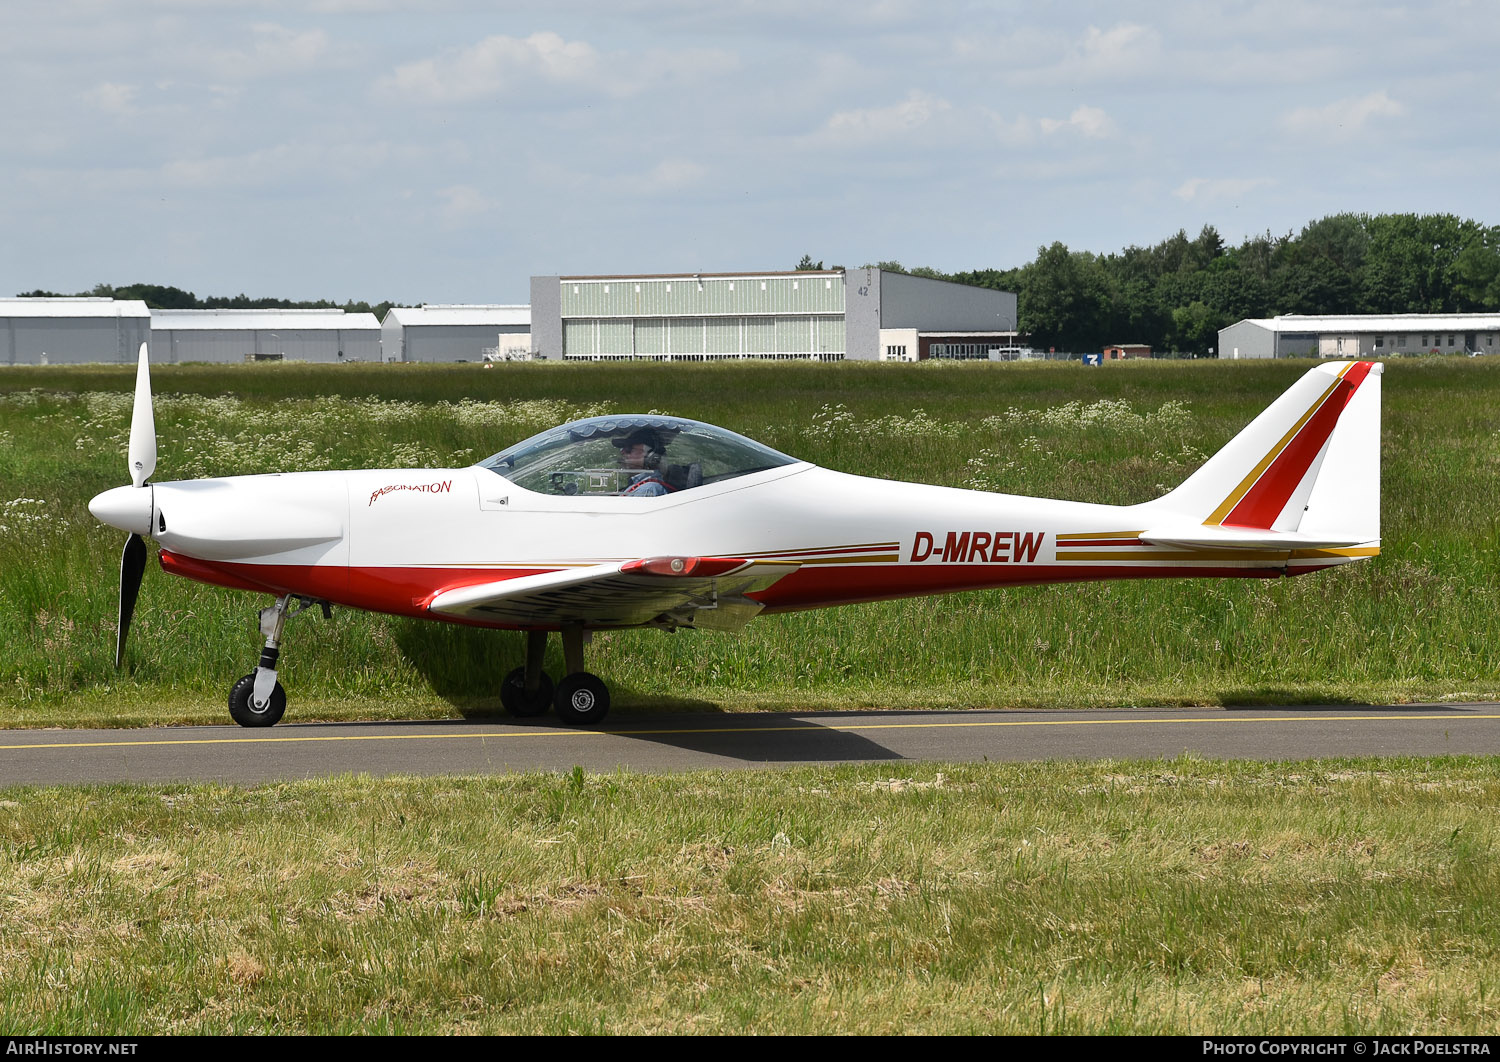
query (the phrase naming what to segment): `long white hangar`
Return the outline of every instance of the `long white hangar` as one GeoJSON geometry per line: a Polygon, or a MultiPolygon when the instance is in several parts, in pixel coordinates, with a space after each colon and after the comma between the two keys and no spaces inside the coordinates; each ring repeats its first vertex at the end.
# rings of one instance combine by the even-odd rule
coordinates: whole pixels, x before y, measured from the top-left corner
{"type": "Polygon", "coordinates": [[[851,360],[924,360],[928,358],[989,358],[993,352],[1016,347],[1016,294],[870,268],[843,271],[823,271],[531,277],[532,346],[547,359],[697,361],[742,359],[851,360]]]}
{"type": "Polygon", "coordinates": [[[381,358],[379,323],[372,313],[346,313],[340,309],[198,309],[192,310],[155,310],[151,312],[152,360],[167,363],[202,362],[287,361],[334,363],[364,361],[378,362],[381,358]]]}
{"type": "Polygon", "coordinates": [[[1500,351],[1500,314],[1494,313],[1458,314],[1334,315],[1284,315],[1266,319],[1246,319],[1219,331],[1219,358],[1224,359],[1299,357],[1380,357],[1425,354],[1494,354],[1500,351]]]}
{"type": "Polygon", "coordinates": [[[151,313],[144,302],[93,297],[57,298],[0,298],[0,364],[26,365],[134,362],[140,344],[151,339],[151,313]]]}

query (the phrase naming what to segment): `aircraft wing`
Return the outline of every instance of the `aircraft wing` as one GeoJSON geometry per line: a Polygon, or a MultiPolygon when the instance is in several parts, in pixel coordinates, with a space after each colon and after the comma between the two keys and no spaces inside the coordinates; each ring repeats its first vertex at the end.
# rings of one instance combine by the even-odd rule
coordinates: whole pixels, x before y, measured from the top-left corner
{"type": "Polygon", "coordinates": [[[580,623],[587,627],[666,626],[738,631],[764,607],[746,595],[765,589],[797,568],[798,564],[762,562],[733,558],[654,557],[618,563],[608,563],[501,580],[439,592],[426,606],[430,612],[525,627],[555,627],[565,623],[580,623]]]}

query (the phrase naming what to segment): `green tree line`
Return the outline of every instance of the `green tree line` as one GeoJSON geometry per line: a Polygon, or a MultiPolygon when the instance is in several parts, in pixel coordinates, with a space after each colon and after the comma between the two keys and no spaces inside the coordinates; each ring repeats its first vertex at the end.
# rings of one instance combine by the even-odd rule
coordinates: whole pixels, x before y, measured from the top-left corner
{"type": "Polygon", "coordinates": [[[74,297],[85,296],[144,301],[149,309],[341,309],[348,313],[373,313],[379,321],[392,306],[403,304],[386,301],[373,304],[362,301],[348,301],[342,304],[327,300],[300,301],[269,297],[253,298],[245,295],[197,297],[193,292],[170,286],[140,283],[118,286],[100,283],[88,292],[58,293],[39,289],[21,293],[19,297],[74,297]]]}
{"type": "Polygon", "coordinates": [[[1097,350],[1110,343],[1147,343],[1160,352],[1206,353],[1216,345],[1218,330],[1241,319],[1293,314],[1461,313],[1500,311],[1500,229],[1450,215],[1343,213],[1312,222],[1295,235],[1258,235],[1230,248],[1211,225],[1191,239],[1184,230],[1151,247],[1132,247],[1107,255],[1071,250],[1059,241],[1040,248],[1034,261],[1009,270],[984,269],[946,274],[929,268],[903,269],[898,262],[881,262],[879,267],[1018,293],[1019,328],[1034,346],[1072,351],[1097,350]]]}

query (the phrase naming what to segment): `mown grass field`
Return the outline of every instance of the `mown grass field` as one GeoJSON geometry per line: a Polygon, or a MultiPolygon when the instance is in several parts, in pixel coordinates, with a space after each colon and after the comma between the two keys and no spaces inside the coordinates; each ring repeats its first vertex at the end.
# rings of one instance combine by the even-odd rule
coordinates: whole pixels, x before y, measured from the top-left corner
{"type": "Polygon", "coordinates": [[[1314,764],[1211,763],[1180,759],[1152,763],[877,765],[676,775],[532,775],[477,779],[333,779],[256,787],[185,786],[0,790],[0,1025],[9,1035],[188,1033],[987,1033],[1492,1034],[1500,1018],[1500,815],[1500,763],[1493,759],[1331,761],[1314,764]]]}
{"type": "MultiPolygon", "coordinates": [[[[1392,362],[1385,376],[1383,555],[1374,561],[1293,580],[1232,582],[1181,580],[1008,590],[761,618],[741,636],[628,632],[597,637],[589,666],[612,682],[617,710],[873,706],[1056,706],[1399,701],[1500,696],[1500,642],[1491,631],[1500,601],[1500,433],[1500,360],[1423,359],[1392,362]]],[[[1153,497],[1177,483],[1309,366],[1304,362],[1135,362],[1088,371],[1075,364],[772,365],[248,366],[159,366],[154,372],[161,479],[312,468],[464,465],[571,415],[653,409],[720,423],[803,458],[853,473],[1119,504],[1153,497]]],[[[92,493],[123,482],[132,370],[122,367],[0,369],[0,724],[65,725],[221,720],[227,686],[253,666],[259,644],[253,617],[265,600],[148,572],[124,672],[111,666],[120,535],[96,524],[85,509],[92,493]]],[[[495,687],[522,654],[520,636],[337,611],[331,624],[310,616],[292,621],[282,660],[292,719],[479,714],[498,710],[495,687]]]]}

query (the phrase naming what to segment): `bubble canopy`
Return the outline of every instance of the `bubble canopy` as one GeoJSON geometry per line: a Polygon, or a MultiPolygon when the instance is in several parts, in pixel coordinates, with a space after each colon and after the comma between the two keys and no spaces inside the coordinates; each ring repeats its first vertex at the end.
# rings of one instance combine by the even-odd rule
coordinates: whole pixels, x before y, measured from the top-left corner
{"type": "Polygon", "coordinates": [[[662,479],[669,494],[795,463],[799,461],[727,429],[688,419],[656,415],[631,414],[596,417],[570,422],[526,439],[477,464],[526,489],[545,494],[590,495],[618,495],[625,492],[642,469],[622,467],[622,452],[626,441],[645,441],[651,456],[647,467],[662,479]]]}

